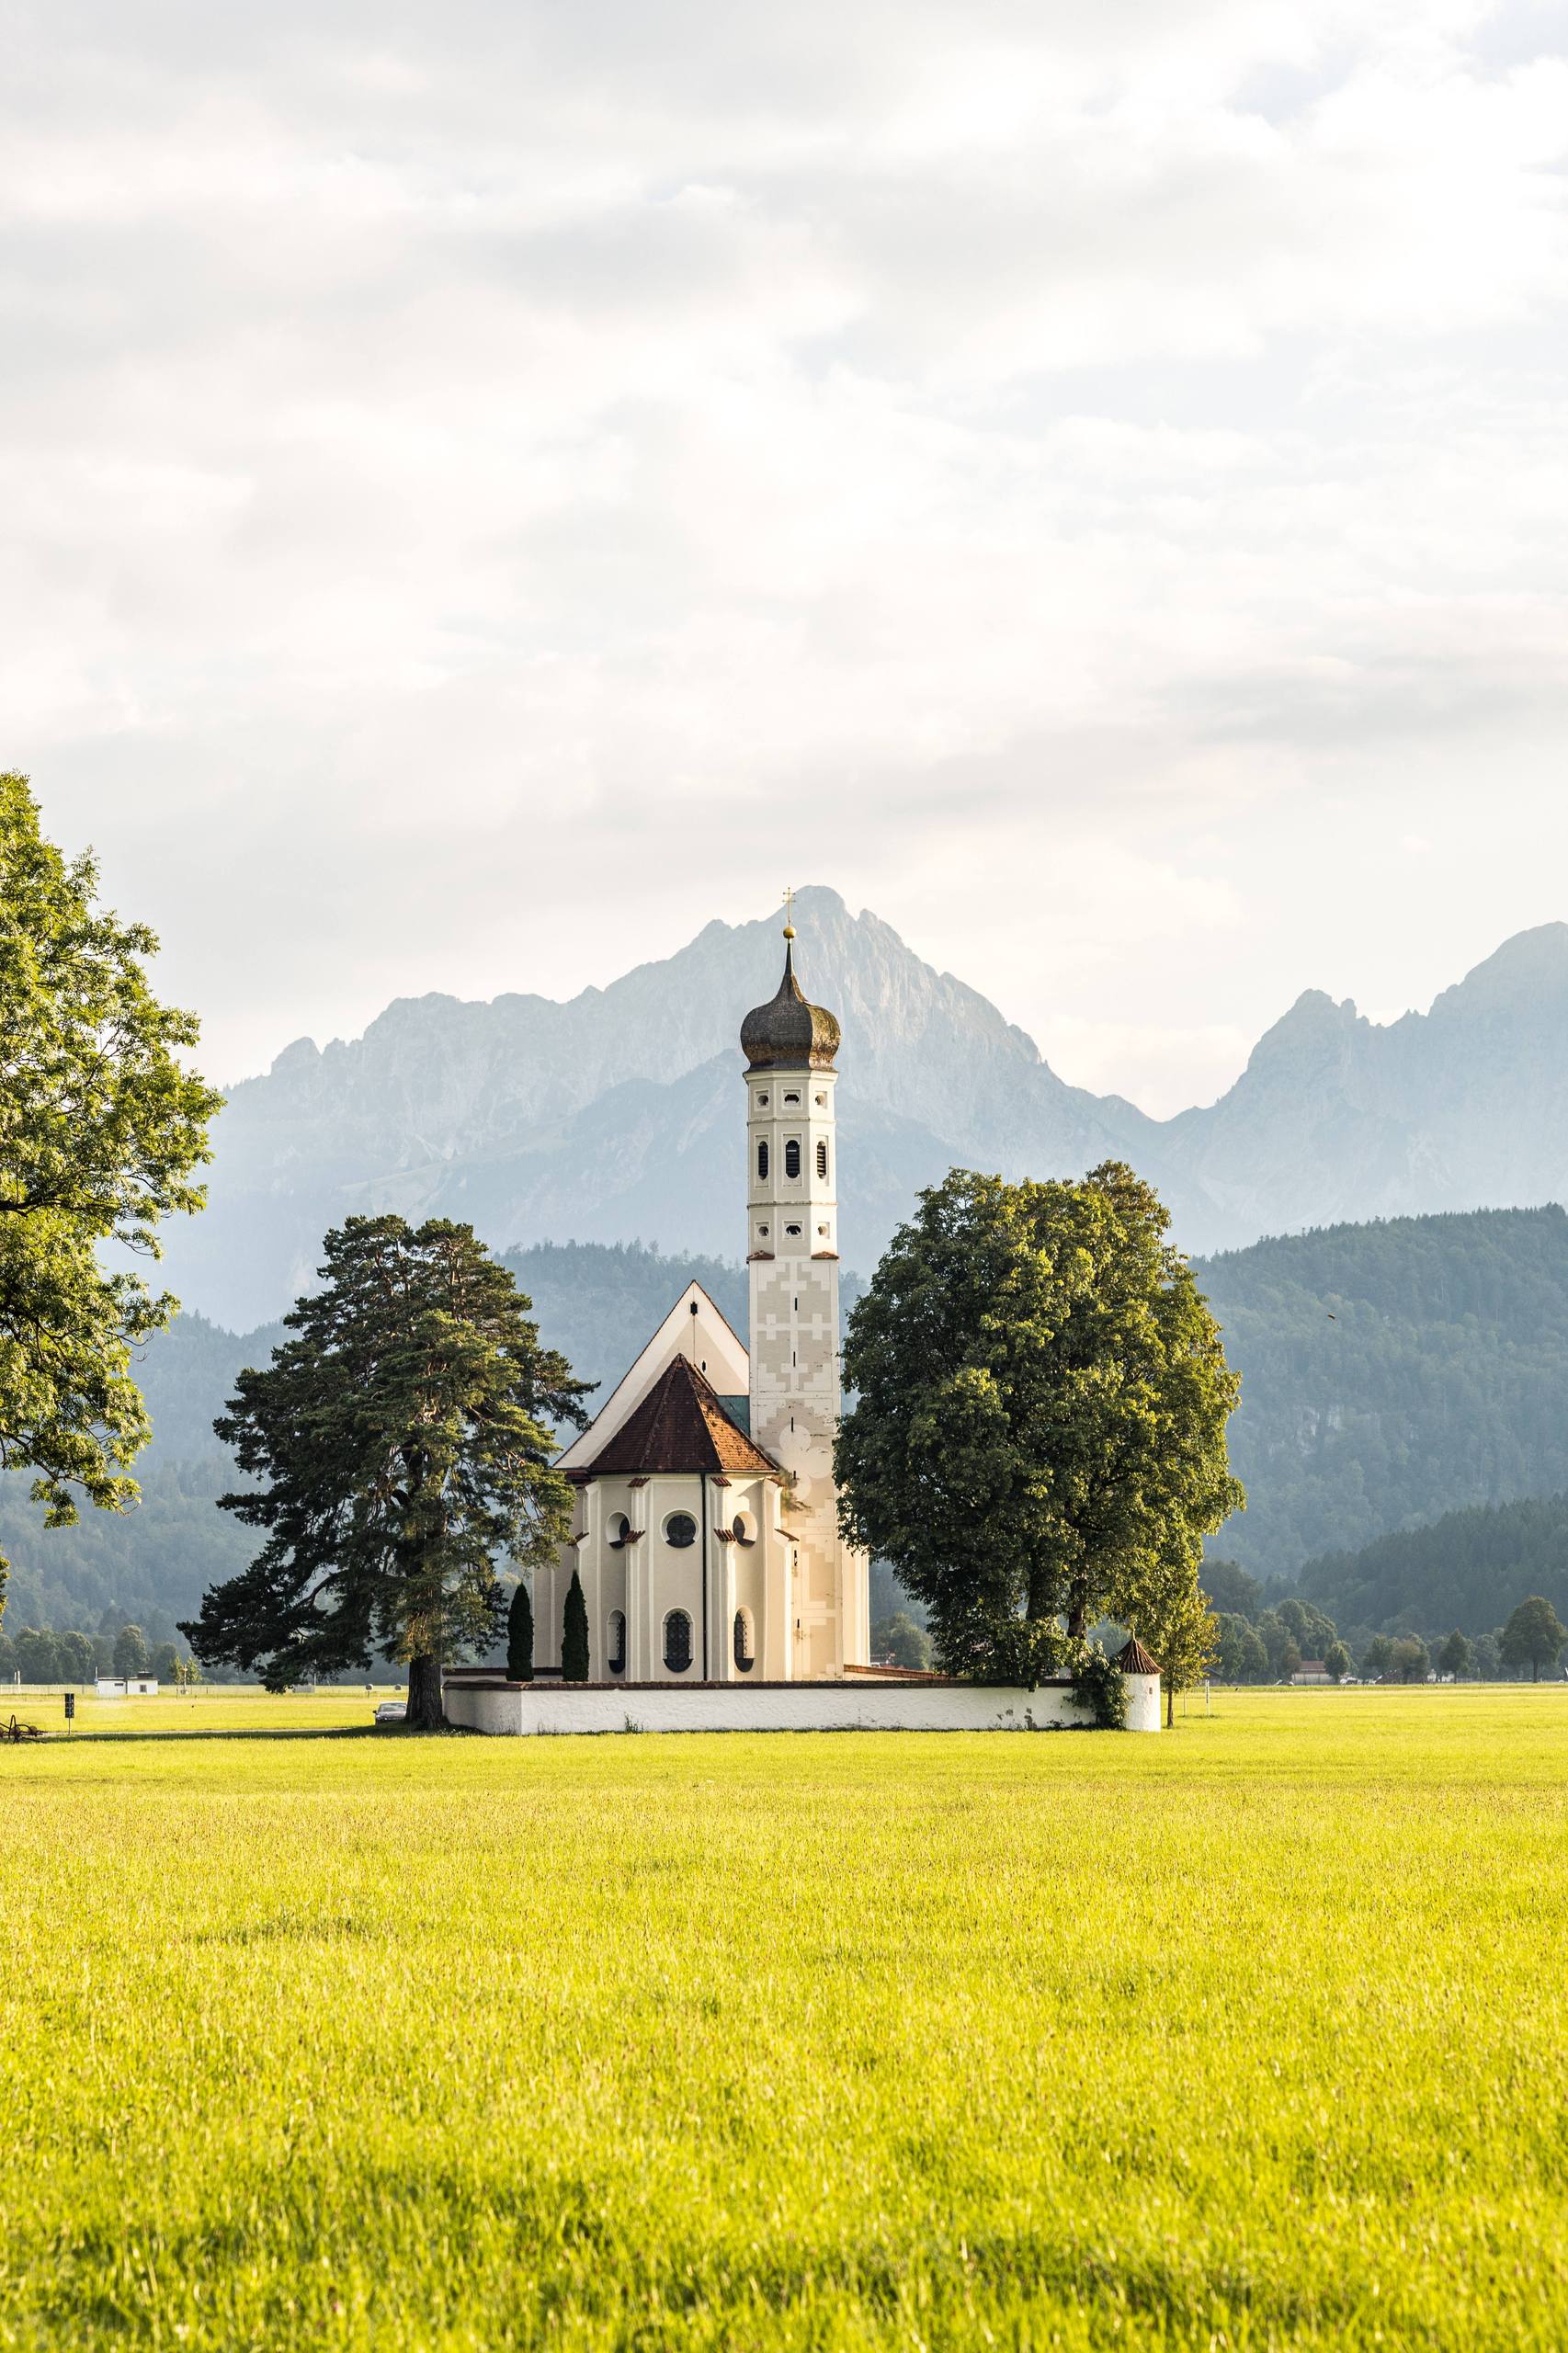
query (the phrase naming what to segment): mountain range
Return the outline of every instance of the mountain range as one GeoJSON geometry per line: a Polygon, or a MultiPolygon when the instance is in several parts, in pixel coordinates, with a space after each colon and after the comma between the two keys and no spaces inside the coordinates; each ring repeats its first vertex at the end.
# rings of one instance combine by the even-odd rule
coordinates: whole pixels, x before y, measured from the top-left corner
{"type": "MultiPolygon", "coordinates": [[[[1266,1233],[1397,1214],[1535,1203],[1562,1196],[1568,1175],[1568,924],[1515,937],[1431,1006],[1384,1026],[1311,990],[1257,1043],[1243,1075],[1217,1103],[1156,1121],[1119,1097],[1097,1097],[1059,1079],[1028,1037],[976,991],[922,961],[888,924],[820,885],[797,895],[798,960],[806,991],[840,1016],[841,1246],[847,1264],[868,1273],[918,1189],[957,1163],[1034,1176],[1075,1174],[1108,1156],[1127,1159],[1160,1188],[1189,1251],[1233,1250],[1266,1233]]],[[[733,1257],[739,1249],[743,1189],[739,1021],[777,986],[780,958],[777,916],[748,924],[710,923],[680,952],[563,1002],[526,995],[472,1004],[439,995],[393,1002],[356,1041],[293,1042],[265,1074],[234,1085],[217,1125],[208,1211],[169,1232],[167,1279],[187,1305],[235,1330],[275,1317],[311,1279],[322,1233],[349,1212],[382,1209],[464,1219],[500,1249],[555,1241],[654,1241],[666,1250],[733,1257]]]]}

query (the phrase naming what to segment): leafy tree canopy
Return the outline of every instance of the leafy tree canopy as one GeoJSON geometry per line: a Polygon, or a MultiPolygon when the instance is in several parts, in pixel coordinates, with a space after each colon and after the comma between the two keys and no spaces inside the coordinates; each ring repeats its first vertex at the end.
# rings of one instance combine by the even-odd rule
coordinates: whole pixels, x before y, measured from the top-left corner
{"type": "Polygon", "coordinates": [[[1153,1191],[1121,1164],[1108,1164],[1082,1181],[1017,1185],[960,1170],[921,1196],[915,1219],[899,1230],[849,1321],[844,1371],[856,1399],[841,1427],[835,1459],[844,1533],[890,1563],[905,1587],[928,1608],[938,1659],[951,1669],[1035,1679],[1101,1616],[1134,1624],[1155,1563],[1185,1555],[1242,1500],[1226,1463],[1224,1430],[1238,1388],[1186,1259],[1165,1242],[1166,1214],[1153,1191]]]}
{"type": "Polygon", "coordinates": [[[1513,1611],[1502,1631],[1499,1646],[1502,1664],[1514,1667],[1531,1666],[1533,1679],[1538,1679],[1540,1667],[1553,1665],[1568,1641],[1568,1632],[1549,1599],[1538,1594],[1525,1598],[1513,1611]]]}
{"type": "Polygon", "coordinates": [[[585,1390],[561,1356],[541,1347],[527,1299],[468,1227],[437,1220],[414,1230],[399,1216],[357,1217],[325,1237],[322,1290],[298,1302],[285,1324],[292,1333],[264,1370],[245,1370],[218,1430],[258,1488],[222,1498],[223,1507],[267,1534],[252,1565],[204,1597],[199,1618],[181,1627],[200,1659],[259,1671],[269,1688],[287,1688],[310,1674],[368,1667],[375,1652],[409,1660],[409,1724],[441,1722],[440,1664],[498,1637],[506,1609],[494,1563],[505,1552],[525,1567],[551,1556],[570,1529],[571,1489],[552,1466],[555,1425],[582,1422],[585,1390]]]}
{"type": "Polygon", "coordinates": [[[131,1349],[167,1322],[176,1303],[130,1270],[106,1271],[99,1256],[103,1245],[156,1256],[161,1220],[202,1206],[191,1172],[208,1156],[206,1128],[222,1099],[177,1059],[199,1037],[195,1017],[157,1002],[143,966],[158,943],[146,926],[124,924],[97,904],[97,867],[87,855],[68,863],[41,833],[38,807],[22,776],[0,774],[0,1468],[28,1470],[51,1528],[75,1521],[79,1496],[101,1507],[122,1508],[137,1493],[127,1469],[148,1435],[147,1416],[131,1370],[131,1349]]]}

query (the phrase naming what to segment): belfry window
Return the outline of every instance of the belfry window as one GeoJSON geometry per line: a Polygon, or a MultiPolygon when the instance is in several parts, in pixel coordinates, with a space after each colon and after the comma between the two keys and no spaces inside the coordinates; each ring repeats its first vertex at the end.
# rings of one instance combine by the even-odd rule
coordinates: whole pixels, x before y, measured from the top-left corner
{"type": "Polygon", "coordinates": [[[619,1675],[624,1673],[626,1662],[626,1622],[624,1613],[618,1610],[609,1614],[609,1647],[608,1664],[610,1674],[619,1675]]]}
{"type": "Polygon", "coordinates": [[[748,1611],[743,1608],[736,1611],[733,1621],[733,1654],[735,1666],[741,1673],[750,1673],[756,1661],[750,1616],[748,1611]]]}
{"type": "Polygon", "coordinates": [[[801,1146],[798,1139],[790,1138],[785,1143],[784,1170],[786,1177],[790,1179],[799,1178],[801,1172],[801,1146]]]}
{"type": "Polygon", "coordinates": [[[787,1092],[783,1098],[786,1106],[799,1105],[801,1099],[800,1095],[796,1092],[787,1092]]]}
{"type": "Polygon", "coordinates": [[[759,1180],[767,1180],[769,1171],[769,1149],[767,1142],[764,1140],[759,1142],[757,1148],[757,1174],[759,1180]]]}
{"type": "Polygon", "coordinates": [[[818,1180],[826,1180],[828,1174],[828,1148],[825,1140],[818,1140],[816,1146],[815,1159],[818,1180]]]}
{"type": "Polygon", "coordinates": [[[692,1629],[690,1616],[685,1610],[676,1609],[666,1615],[664,1629],[664,1661],[666,1670],[673,1674],[683,1674],[689,1670],[692,1658],[692,1629]]]}

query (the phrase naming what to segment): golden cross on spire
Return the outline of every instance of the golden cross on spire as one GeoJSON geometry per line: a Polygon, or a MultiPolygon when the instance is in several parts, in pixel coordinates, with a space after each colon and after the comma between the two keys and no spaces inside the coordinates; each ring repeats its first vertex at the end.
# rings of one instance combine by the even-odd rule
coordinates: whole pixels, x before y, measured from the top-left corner
{"type": "Polygon", "coordinates": [[[796,937],[792,925],[792,904],[795,894],[793,887],[786,886],[783,892],[783,898],[785,915],[784,936],[787,940],[791,940],[796,937]]]}

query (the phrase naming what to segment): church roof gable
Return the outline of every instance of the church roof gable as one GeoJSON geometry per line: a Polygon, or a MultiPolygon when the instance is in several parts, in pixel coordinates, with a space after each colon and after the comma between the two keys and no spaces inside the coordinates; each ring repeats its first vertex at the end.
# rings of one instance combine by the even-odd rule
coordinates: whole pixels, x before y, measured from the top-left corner
{"type": "Polygon", "coordinates": [[[706,1373],[714,1387],[723,1393],[738,1393],[749,1390],[749,1360],[746,1349],[701,1284],[692,1281],[605,1400],[587,1428],[574,1436],[558,1459],[558,1468],[569,1473],[590,1463],[646,1398],[673,1358],[683,1356],[706,1373]]]}
{"type": "Polygon", "coordinates": [[[687,1357],[676,1356],[645,1397],[591,1457],[572,1466],[579,1476],[709,1472],[762,1474],[778,1472],[778,1466],[733,1423],[709,1381],[687,1357]]]}

